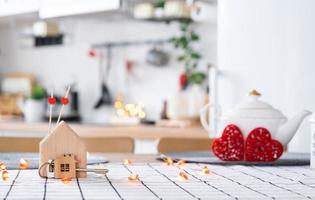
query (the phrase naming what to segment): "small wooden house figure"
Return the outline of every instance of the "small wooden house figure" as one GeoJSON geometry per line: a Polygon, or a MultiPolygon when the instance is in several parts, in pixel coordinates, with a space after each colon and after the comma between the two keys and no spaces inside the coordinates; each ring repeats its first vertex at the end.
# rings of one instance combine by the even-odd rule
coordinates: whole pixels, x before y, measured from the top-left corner
{"type": "MultiPolygon", "coordinates": [[[[85,169],[87,161],[87,154],[85,145],[81,138],[72,130],[68,124],[63,121],[61,121],[54,129],[51,133],[46,136],[40,143],[39,152],[40,150],[40,166],[46,162],[53,160],[57,161],[59,163],[55,163],[55,167],[54,170],[59,170],[58,172],[56,171],[55,176],[59,173],[56,178],[71,178],[80,177],[78,178],[86,177],[86,172],[73,172],[73,166],[77,168],[81,168],[85,169]],[[68,165],[64,165],[69,163],[69,171],[64,171],[68,169],[68,165]],[[76,161],[75,166],[72,161],[76,161]],[[64,175],[67,177],[60,177],[64,175]]],[[[42,169],[40,173],[44,176],[47,176],[47,170],[42,169]]]]}
{"type": "Polygon", "coordinates": [[[57,178],[71,178],[76,177],[76,164],[77,162],[73,154],[65,154],[55,159],[54,164],[54,177],[57,178]]]}

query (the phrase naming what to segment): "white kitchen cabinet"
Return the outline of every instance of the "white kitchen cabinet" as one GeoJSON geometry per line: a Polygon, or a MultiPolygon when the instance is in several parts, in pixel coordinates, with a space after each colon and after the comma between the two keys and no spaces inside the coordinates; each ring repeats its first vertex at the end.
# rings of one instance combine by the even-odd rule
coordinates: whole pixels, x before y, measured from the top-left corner
{"type": "Polygon", "coordinates": [[[0,0],[0,17],[16,15],[35,12],[39,12],[40,18],[48,18],[64,16],[73,15],[84,14],[89,13],[106,11],[111,10],[115,10],[120,8],[120,0],[86,0],[0,0]]]}
{"type": "Polygon", "coordinates": [[[106,11],[119,9],[120,7],[120,0],[105,0],[107,1],[101,0],[47,0],[42,0],[41,6],[40,9],[39,14],[41,18],[48,18],[65,16],[72,15],[84,14],[89,13],[106,11]]]}
{"type": "Polygon", "coordinates": [[[0,0],[0,17],[16,15],[21,14],[36,12],[38,12],[40,5],[40,0],[0,0]]]}

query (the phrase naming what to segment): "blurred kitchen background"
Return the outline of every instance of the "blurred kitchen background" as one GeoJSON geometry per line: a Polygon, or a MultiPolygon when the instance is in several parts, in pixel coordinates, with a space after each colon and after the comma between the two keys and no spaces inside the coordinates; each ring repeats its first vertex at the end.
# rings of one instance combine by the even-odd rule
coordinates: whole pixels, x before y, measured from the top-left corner
{"type": "MultiPolygon", "coordinates": [[[[53,88],[56,94],[63,94],[65,89],[69,84],[73,85],[71,90],[78,92],[79,102],[78,101],[79,113],[83,122],[111,123],[113,113],[104,106],[93,109],[101,94],[100,70],[103,71],[103,80],[106,84],[113,101],[119,96],[127,103],[143,104],[146,112],[146,118],[152,120],[158,120],[165,101],[172,97],[179,89],[179,77],[185,70],[184,64],[176,59],[181,54],[180,49],[175,49],[173,43],[166,41],[181,34],[180,28],[181,24],[192,20],[191,16],[193,11],[197,21],[190,25],[200,38],[194,45],[198,53],[203,54],[198,64],[198,70],[207,73],[208,67],[216,63],[216,5],[210,1],[201,1],[189,6],[185,1],[165,2],[168,10],[156,7],[164,4],[164,1],[124,1],[112,0],[105,3],[99,0],[87,1],[43,1],[40,7],[37,1],[29,1],[27,6],[18,1],[3,1],[0,26],[1,71],[2,81],[6,74],[13,72],[26,72],[31,74],[49,93],[53,88]],[[49,35],[62,35],[62,44],[34,46],[36,38],[45,38],[49,41],[49,35]],[[155,58],[157,63],[160,56],[168,58],[164,63],[154,65],[155,58]],[[42,21],[38,16],[53,17],[42,21]],[[59,9],[69,3],[68,10],[59,9]],[[35,10],[30,14],[24,9],[35,10]],[[10,5],[11,12],[4,10],[10,5]],[[198,14],[198,9],[202,9],[202,13],[198,14]],[[11,13],[16,15],[6,17],[11,13]],[[95,49],[94,46],[101,46],[95,49]],[[75,6],[71,6],[74,2],[75,6]]],[[[201,85],[203,91],[206,91],[206,79],[201,85]]]]}
{"type": "MultiPolygon", "coordinates": [[[[84,137],[111,137],[115,134],[120,137],[129,137],[136,139],[135,152],[142,153],[156,153],[155,147],[161,148],[179,145],[179,150],[191,150],[186,146],[192,146],[193,140],[199,149],[209,149],[209,142],[202,143],[207,137],[208,133],[201,128],[198,117],[199,109],[208,102],[219,104],[224,108],[228,108],[242,100],[248,91],[255,88],[263,94],[263,99],[282,111],[289,117],[301,109],[314,110],[314,51],[315,53],[314,3],[306,0],[301,1],[243,0],[161,0],[73,0],[0,0],[0,73],[1,81],[0,112],[1,116],[0,131],[3,137],[41,137],[46,134],[48,110],[45,97],[53,92],[55,96],[62,97],[71,84],[70,105],[66,107],[63,117],[66,121],[73,123],[76,130],[83,133],[84,137]],[[161,145],[161,138],[176,139],[176,143],[169,141],[161,145]]],[[[309,126],[305,121],[289,146],[290,151],[309,151],[309,126]]],[[[58,102],[53,111],[55,119],[59,112],[60,106],[58,102]]]]}
{"type": "MultiPolygon", "coordinates": [[[[46,101],[43,97],[53,92],[56,97],[63,97],[67,87],[71,84],[70,101],[63,114],[63,119],[69,122],[93,125],[120,126],[134,126],[140,124],[177,128],[191,126],[199,126],[198,111],[208,100],[208,69],[216,63],[217,6],[215,1],[209,0],[196,1],[134,0],[94,0],[90,1],[74,0],[33,0],[29,1],[3,0],[0,4],[0,40],[1,110],[1,120],[9,122],[27,122],[32,124],[48,120],[49,110],[48,106],[41,112],[46,101]]],[[[58,116],[61,105],[58,100],[53,110],[54,120],[58,116]]]]}

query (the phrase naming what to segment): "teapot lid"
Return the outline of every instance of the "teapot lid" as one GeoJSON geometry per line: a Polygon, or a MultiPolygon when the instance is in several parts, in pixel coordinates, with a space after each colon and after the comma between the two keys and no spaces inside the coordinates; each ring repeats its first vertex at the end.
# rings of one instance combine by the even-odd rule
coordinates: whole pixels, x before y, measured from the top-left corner
{"type": "Polygon", "coordinates": [[[258,91],[254,90],[253,90],[248,94],[248,98],[244,101],[237,105],[231,110],[224,115],[223,114],[223,118],[265,118],[271,118],[286,119],[286,117],[278,110],[274,108],[269,104],[258,99],[262,96],[261,95],[258,91]]]}

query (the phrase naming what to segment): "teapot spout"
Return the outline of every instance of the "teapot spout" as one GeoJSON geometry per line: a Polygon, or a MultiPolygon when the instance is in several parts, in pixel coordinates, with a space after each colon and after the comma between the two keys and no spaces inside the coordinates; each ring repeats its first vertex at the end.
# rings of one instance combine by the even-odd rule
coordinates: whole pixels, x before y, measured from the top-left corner
{"type": "Polygon", "coordinates": [[[293,137],[295,133],[298,129],[304,118],[311,114],[311,112],[306,110],[303,110],[292,118],[286,123],[279,128],[275,138],[276,139],[282,143],[285,147],[288,144],[293,137]]]}

